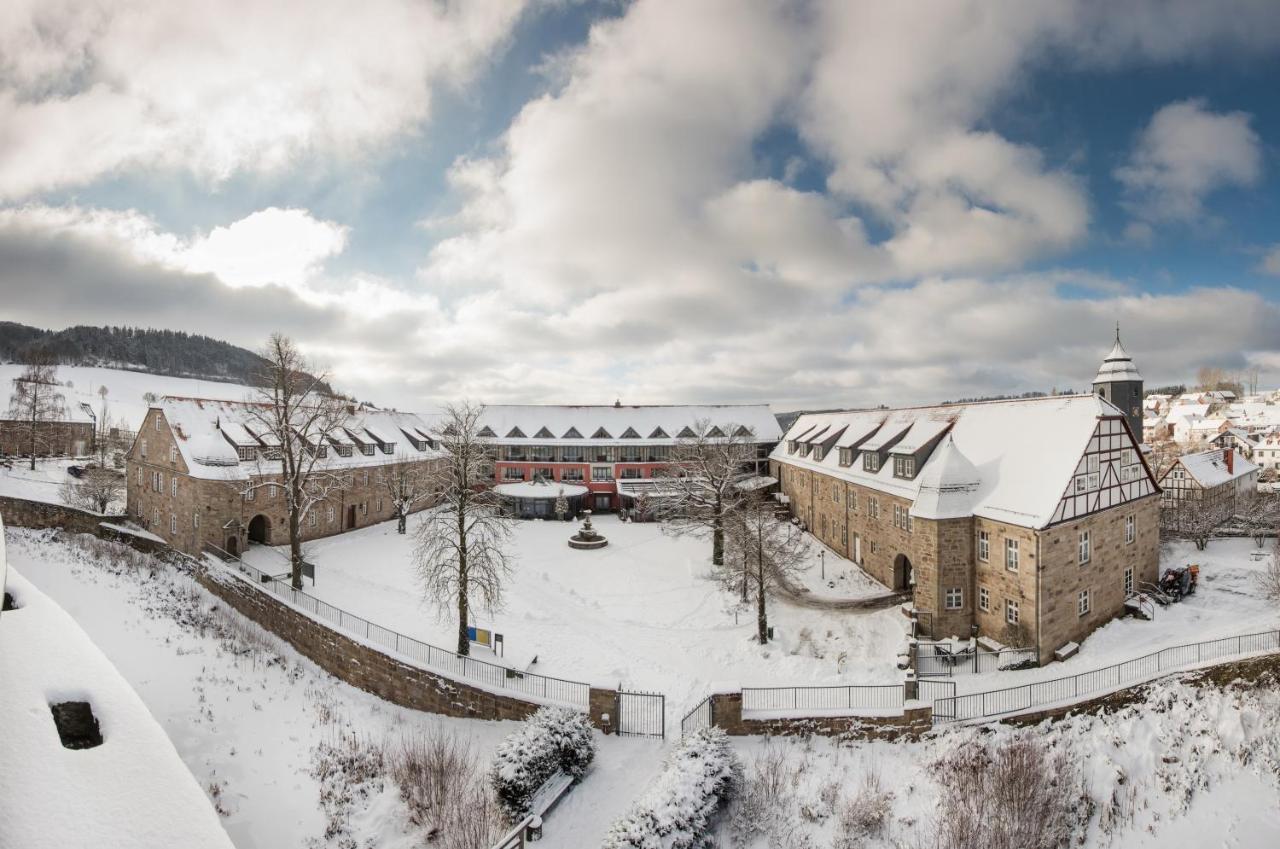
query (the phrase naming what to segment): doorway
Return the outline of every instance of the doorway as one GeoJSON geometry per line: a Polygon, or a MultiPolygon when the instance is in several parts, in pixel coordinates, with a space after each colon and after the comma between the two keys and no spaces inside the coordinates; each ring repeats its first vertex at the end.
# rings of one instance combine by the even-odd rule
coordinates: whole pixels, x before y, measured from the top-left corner
{"type": "Polygon", "coordinates": [[[914,578],[913,567],[909,559],[905,554],[900,554],[895,558],[894,565],[894,589],[899,591],[910,589],[914,583],[914,578]]]}
{"type": "Polygon", "coordinates": [[[597,494],[594,498],[594,503],[593,512],[609,511],[612,507],[612,496],[607,494],[597,494]]]}
{"type": "Polygon", "coordinates": [[[263,514],[257,514],[250,522],[248,528],[248,537],[250,541],[262,544],[269,544],[269,522],[263,514]]]}
{"type": "Polygon", "coordinates": [[[237,536],[229,536],[226,540],[225,548],[228,553],[233,556],[239,556],[239,541],[237,536]]]}
{"type": "Polygon", "coordinates": [[[349,505],[347,508],[347,516],[346,529],[352,529],[356,527],[356,505],[349,505]]]}
{"type": "Polygon", "coordinates": [[[863,566],[861,543],[860,535],[854,533],[853,560],[856,565],[863,566]]]}

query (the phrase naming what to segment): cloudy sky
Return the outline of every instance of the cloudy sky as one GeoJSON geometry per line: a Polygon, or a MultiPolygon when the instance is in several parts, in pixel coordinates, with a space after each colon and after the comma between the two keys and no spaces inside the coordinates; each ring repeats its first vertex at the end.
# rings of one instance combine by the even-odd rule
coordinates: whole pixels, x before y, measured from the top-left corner
{"type": "Polygon", "coordinates": [[[1280,386],[1280,24],[1271,0],[1076,2],[859,3],[854,0],[634,2],[335,0],[114,2],[6,0],[0,17],[0,316],[37,325],[128,324],[190,330],[256,348],[274,328],[292,335],[350,391],[375,401],[415,408],[463,396],[498,402],[771,401],[780,408],[922,402],[1035,389],[1086,388],[1118,322],[1149,384],[1189,379],[1200,365],[1263,369],[1263,382],[1280,386]]]}

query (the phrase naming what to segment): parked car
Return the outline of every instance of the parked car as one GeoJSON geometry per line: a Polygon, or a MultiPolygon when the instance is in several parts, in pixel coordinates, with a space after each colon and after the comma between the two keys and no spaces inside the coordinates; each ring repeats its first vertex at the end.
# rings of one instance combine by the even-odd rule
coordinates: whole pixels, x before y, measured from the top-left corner
{"type": "Polygon", "coordinates": [[[82,467],[77,465],[72,465],[67,467],[67,473],[75,478],[81,478],[86,470],[82,467]]]}

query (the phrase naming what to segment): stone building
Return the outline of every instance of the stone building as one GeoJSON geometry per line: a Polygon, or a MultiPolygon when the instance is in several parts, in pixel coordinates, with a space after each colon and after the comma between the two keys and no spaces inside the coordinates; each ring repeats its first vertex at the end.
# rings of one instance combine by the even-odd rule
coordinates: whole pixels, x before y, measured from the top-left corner
{"type": "Polygon", "coordinates": [[[924,628],[935,637],[975,635],[1008,645],[1036,648],[1042,662],[1124,611],[1126,598],[1143,582],[1155,582],[1158,569],[1159,491],[1127,416],[1099,394],[900,409],[808,414],[799,417],[770,456],[770,467],[795,515],[822,541],[892,588],[911,591],[924,628]]]}
{"type": "MultiPolygon", "coordinates": [[[[85,404],[68,404],[57,420],[35,423],[37,439],[37,456],[86,456],[93,451],[96,421],[93,411],[85,404]]],[[[30,456],[30,443],[31,423],[10,418],[0,418],[0,456],[30,456]]]]}
{"type": "MultiPolygon", "coordinates": [[[[250,542],[276,545],[288,543],[287,510],[279,469],[271,435],[256,425],[249,404],[205,399],[167,398],[150,408],[126,458],[128,515],[177,549],[196,556],[211,545],[236,555],[250,542]]],[[[316,450],[321,453],[316,466],[339,484],[301,520],[303,539],[313,539],[393,519],[396,511],[385,482],[399,464],[412,464],[425,470],[442,459],[427,423],[414,414],[362,408],[352,410],[347,425],[316,450]]]]}

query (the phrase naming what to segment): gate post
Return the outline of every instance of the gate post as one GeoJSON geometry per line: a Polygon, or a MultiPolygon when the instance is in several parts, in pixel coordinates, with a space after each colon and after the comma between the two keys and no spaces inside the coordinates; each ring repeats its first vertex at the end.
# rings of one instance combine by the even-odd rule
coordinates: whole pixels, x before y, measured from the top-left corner
{"type": "Polygon", "coordinates": [[[620,684],[614,695],[614,734],[621,734],[623,725],[623,694],[620,684]]]}
{"type": "Polygon", "coordinates": [[[903,693],[904,701],[912,701],[919,699],[919,682],[913,670],[908,670],[903,683],[903,693]]]}

